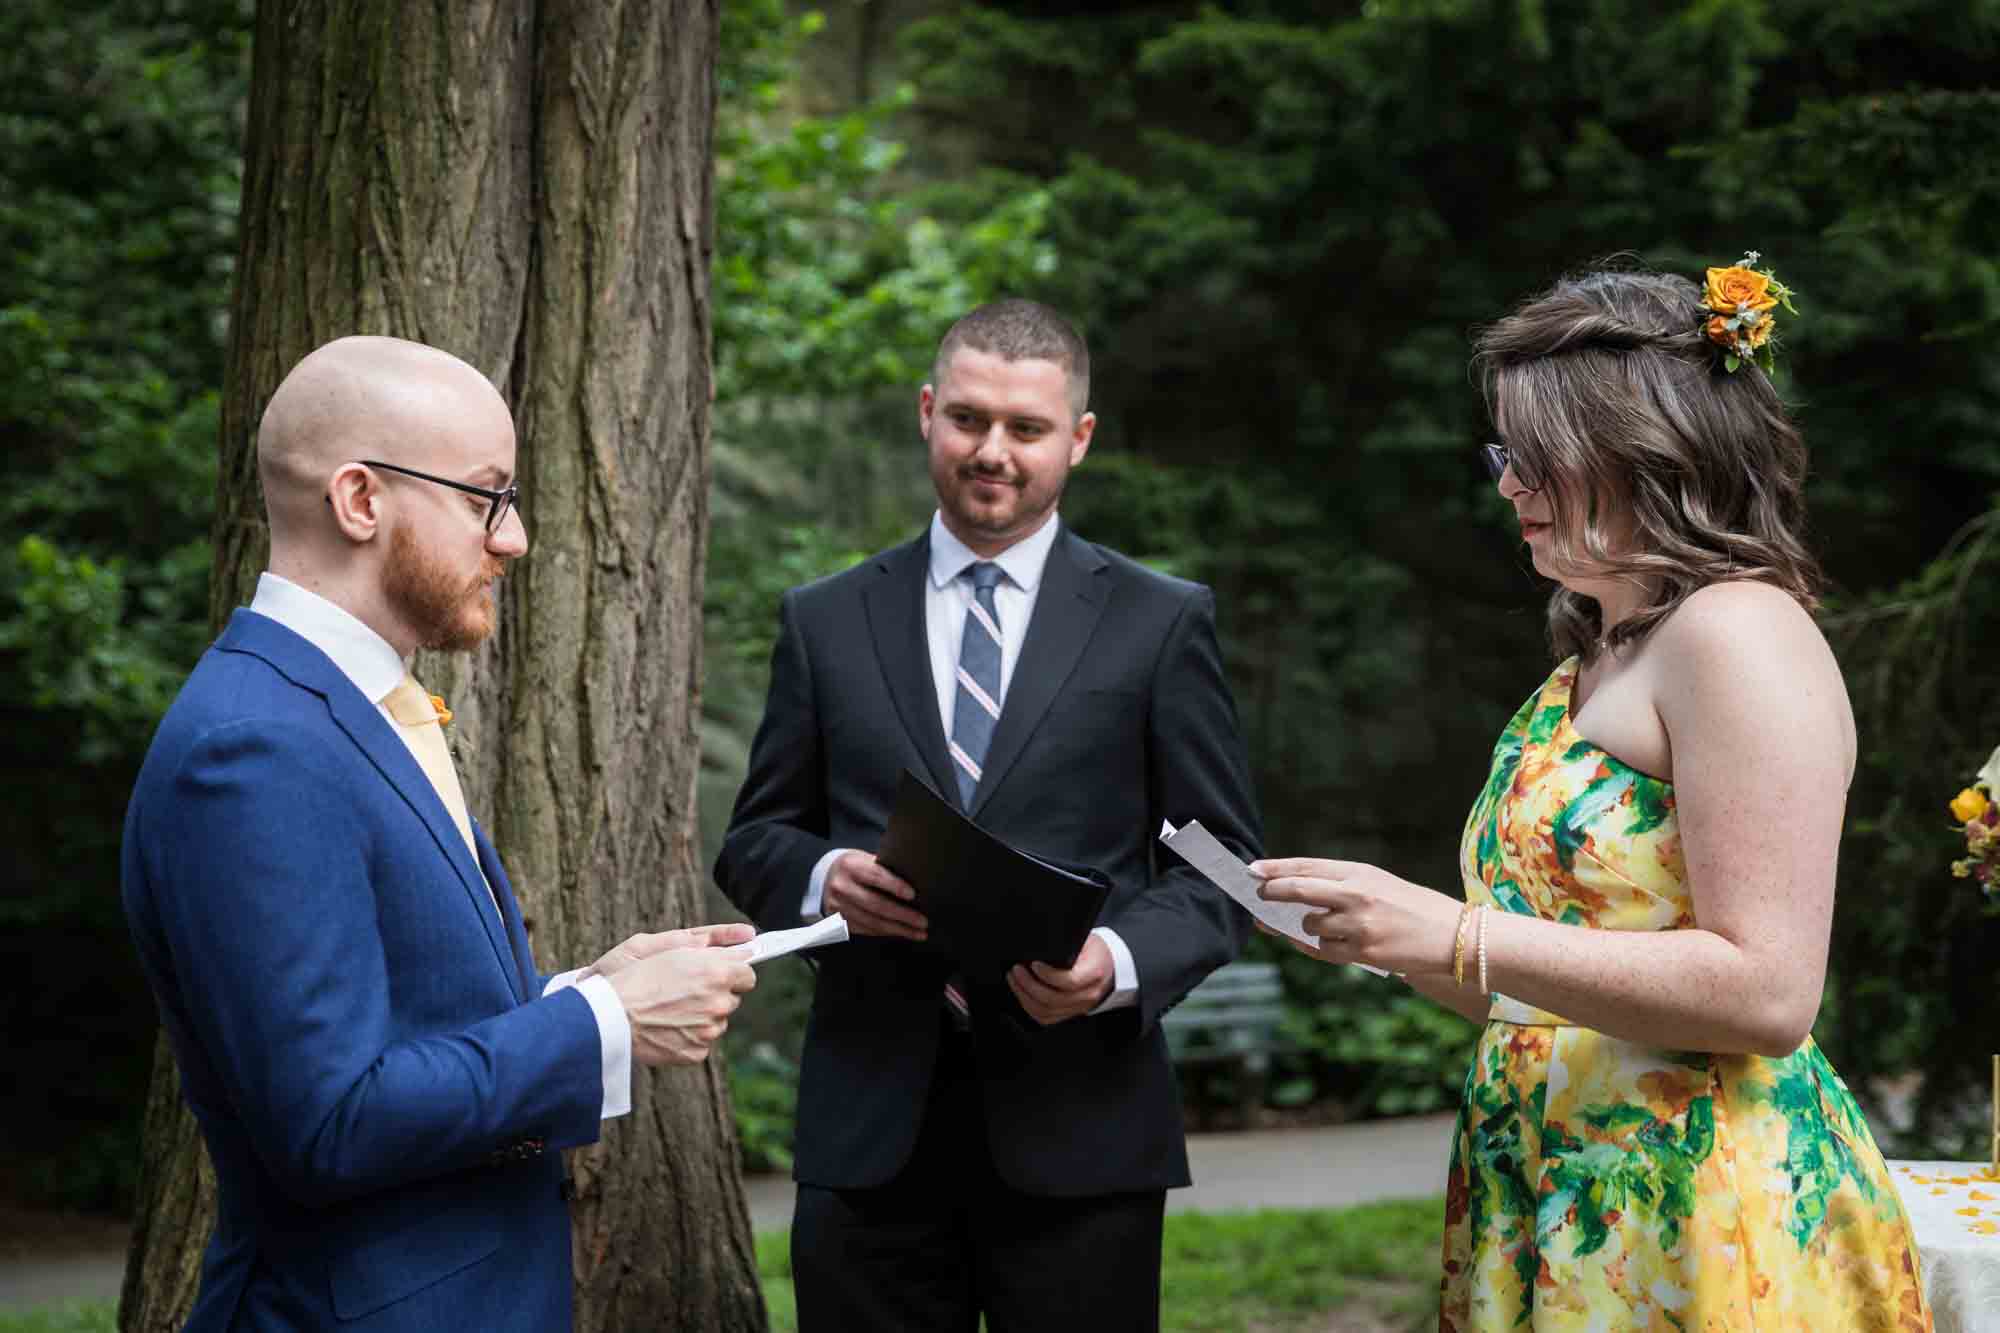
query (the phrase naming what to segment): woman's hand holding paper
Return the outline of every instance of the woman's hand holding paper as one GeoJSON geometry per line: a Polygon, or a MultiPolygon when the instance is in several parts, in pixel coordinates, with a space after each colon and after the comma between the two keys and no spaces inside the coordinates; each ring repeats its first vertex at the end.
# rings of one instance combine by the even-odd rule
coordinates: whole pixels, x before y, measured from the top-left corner
{"type": "Polygon", "coordinates": [[[1306,858],[1259,860],[1249,868],[1265,881],[1258,893],[1267,900],[1298,903],[1317,909],[1306,916],[1303,925],[1321,940],[1317,950],[1295,946],[1328,962],[1365,964],[1397,973],[1450,973],[1461,903],[1365,863],[1306,858]]]}

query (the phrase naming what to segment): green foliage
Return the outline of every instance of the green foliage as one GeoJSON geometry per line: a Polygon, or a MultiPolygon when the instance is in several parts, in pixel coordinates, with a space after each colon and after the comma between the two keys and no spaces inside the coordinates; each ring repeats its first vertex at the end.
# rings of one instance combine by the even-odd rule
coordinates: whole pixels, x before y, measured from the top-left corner
{"type": "Polygon", "coordinates": [[[792,1143],[796,1112],[797,1063],[780,1053],[774,1044],[768,1041],[731,1052],[727,1065],[731,1099],[744,1171],[789,1172],[793,1164],[792,1143]]]}
{"type": "Polygon", "coordinates": [[[1053,270],[1054,253],[1040,235],[1048,200],[1033,190],[999,202],[985,214],[948,223],[925,214],[892,185],[905,146],[887,137],[889,119],[913,97],[907,85],[872,104],[831,116],[797,115],[788,106],[803,44],[824,25],[818,12],[791,19],[780,0],[752,0],[725,10],[717,129],[718,253],[714,267],[717,400],[724,406],[774,398],[831,398],[891,386],[909,390],[926,377],[937,338],[952,319],[1006,286],[1053,270]]]}
{"type": "MultiPolygon", "coordinates": [[[[128,613],[128,569],[121,558],[101,567],[88,556],[66,557],[43,538],[28,535],[0,566],[0,578],[13,586],[19,611],[0,627],[0,653],[10,657],[25,688],[23,698],[37,711],[75,710],[83,726],[77,757],[84,764],[102,764],[128,754],[132,732],[147,730],[165,709],[186,671],[181,665],[196,647],[187,621],[128,613]]],[[[206,565],[206,550],[196,546],[191,553],[206,565]]],[[[140,588],[164,600],[166,588],[140,588]]],[[[185,556],[178,551],[169,556],[170,566],[185,556]]]]}
{"type": "Polygon", "coordinates": [[[1837,604],[1824,621],[1842,658],[1863,727],[1842,868],[1842,893],[1859,908],[1836,916],[1831,969],[1838,984],[1829,984],[1818,1030],[1848,1082],[1865,1093],[1869,1076],[1925,1071],[1910,1129],[1874,1118],[1875,1135],[1893,1153],[1967,1159],[1985,1155],[1989,1042],[1963,1040],[1966,1033],[2000,1033],[2000,999],[1990,982],[2000,928],[1973,881],[1953,878],[1946,868],[1965,846],[1947,805],[2000,741],[2000,729],[1991,724],[1987,667],[2000,627],[2000,510],[1993,507],[1965,526],[1919,574],[1891,588],[1837,604]]]}
{"type": "Polygon", "coordinates": [[[152,1013],[117,911],[117,840],[125,799],[156,720],[206,640],[206,599],[222,332],[239,184],[239,109],[246,91],[250,8],[246,0],[165,0],[147,5],[18,3],[0,8],[0,535],[0,768],[11,796],[0,816],[0,925],[9,926],[0,964],[26,1000],[9,1007],[8,1046],[34,1075],[0,1098],[5,1122],[40,1146],[32,1173],[4,1182],[77,1207],[115,1207],[128,1198],[136,1162],[136,1119],[149,1063],[152,1013]],[[67,1028],[47,1022],[51,1012],[77,1016],[67,1028]]]}
{"type": "Polygon", "coordinates": [[[1463,1017],[1399,985],[1353,968],[1329,967],[1261,936],[1251,947],[1278,960],[1286,988],[1288,1012],[1285,1034],[1292,1048],[1279,1059],[1275,1086],[1282,1090],[1297,1079],[1318,1093],[1338,1098],[1358,1113],[1389,1115],[1428,1113],[1457,1107],[1479,1030],[1463,1017]]]}

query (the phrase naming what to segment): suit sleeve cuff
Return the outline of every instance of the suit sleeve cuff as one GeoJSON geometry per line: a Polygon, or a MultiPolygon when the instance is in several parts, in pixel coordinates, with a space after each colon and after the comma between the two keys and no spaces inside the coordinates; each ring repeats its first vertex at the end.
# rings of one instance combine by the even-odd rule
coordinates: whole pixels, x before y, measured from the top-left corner
{"type": "Polygon", "coordinates": [[[1139,986],[1135,962],[1129,948],[1115,930],[1101,926],[1093,929],[1092,934],[1104,942],[1113,959],[1114,971],[1113,989],[1091,1013],[1098,1014],[1134,1006],[1137,1001],[1139,986]]]}
{"type": "Polygon", "coordinates": [[[629,1021],[607,977],[591,975],[579,983],[576,979],[583,969],[576,969],[553,976],[543,991],[544,997],[573,985],[591,1008],[599,1032],[602,1076],[602,1103],[600,1119],[610,1119],[625,1115],[631,1110],[631,1037],[629,1021]]]}
{"type": "Polygon", "coordinates": [[[803,921],[808,924],[817,923],[824,915],[824,894],[825,882],[834,860],[851,849],[843,848],[833,848],[826,852],[814,865],[800,910],[803,921]]]}

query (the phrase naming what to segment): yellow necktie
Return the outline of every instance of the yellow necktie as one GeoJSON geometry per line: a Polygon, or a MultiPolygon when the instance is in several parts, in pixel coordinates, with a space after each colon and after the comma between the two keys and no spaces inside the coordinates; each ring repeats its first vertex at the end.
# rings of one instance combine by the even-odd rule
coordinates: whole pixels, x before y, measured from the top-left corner
{"type": "Polygon", "coordinates": [[[459,830],[477,866],[478,856],[463,792],[444,737],[439,714],[431,696],[411,675],[407,675],[380,703],[400,725],[404,739],[459,830]]]}

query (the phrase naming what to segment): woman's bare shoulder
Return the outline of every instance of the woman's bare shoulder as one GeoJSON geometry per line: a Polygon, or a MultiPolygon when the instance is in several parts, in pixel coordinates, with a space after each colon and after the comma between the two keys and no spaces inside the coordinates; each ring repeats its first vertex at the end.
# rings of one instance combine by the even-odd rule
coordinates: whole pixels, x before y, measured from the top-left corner
{"type": "Polygon", "coordinates": [[[1653,635],[1655,652],[1683,668],[1737,670],[1760,663],[1787,665],[1795,669],[1813,663],[1838,672],[1829,648],[1812,615],[1786,592],[1769,584],[1747,579],[1709,584],[1691,593],[1658,627],[1653,635]]]}
{"type": "Polygon", "coordinates": [[[1851,763],[1853,727],[1851,711],[1840,666],[1811,614],[1785,591],[1765,583],[1741,580],[1708,585],[1691,594],[1656,630],[1652,647],[1654,693],[1664,721],[1700,715],[1732,725],[1751,724],[1812,729],[1826,736],[1829,745],[1851,763]]]}

